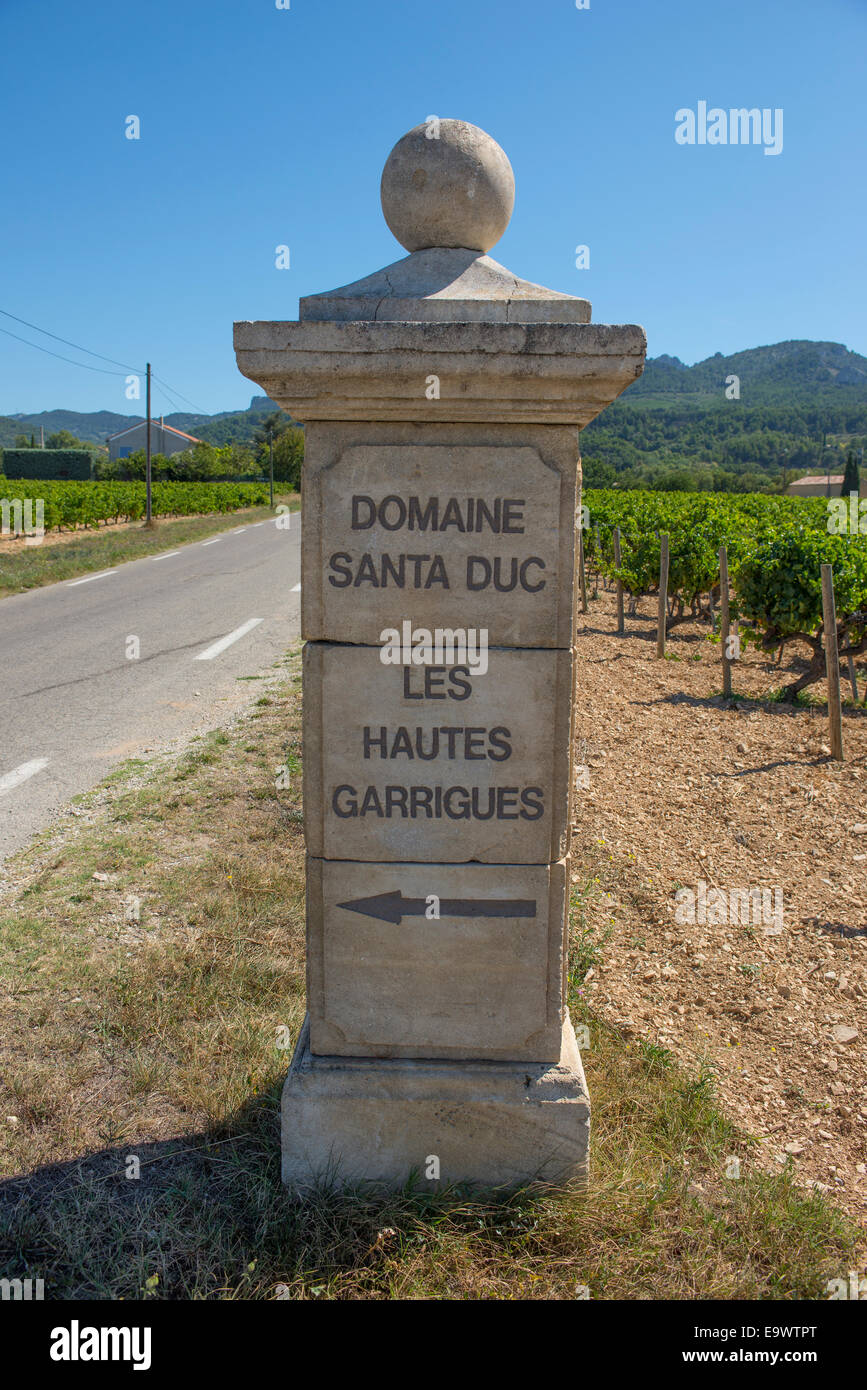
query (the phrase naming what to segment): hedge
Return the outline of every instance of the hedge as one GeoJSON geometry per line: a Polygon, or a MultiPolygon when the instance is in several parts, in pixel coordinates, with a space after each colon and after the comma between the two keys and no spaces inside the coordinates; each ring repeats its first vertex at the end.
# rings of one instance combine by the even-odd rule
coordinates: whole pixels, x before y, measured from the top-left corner
{"type": "Polygon", "coordinates": [[[90,480],[92,473],[93,453],[86,449],[7,449],[3,450],[2,472],[9,478],[53,480],[57,479],[90,480]]]}

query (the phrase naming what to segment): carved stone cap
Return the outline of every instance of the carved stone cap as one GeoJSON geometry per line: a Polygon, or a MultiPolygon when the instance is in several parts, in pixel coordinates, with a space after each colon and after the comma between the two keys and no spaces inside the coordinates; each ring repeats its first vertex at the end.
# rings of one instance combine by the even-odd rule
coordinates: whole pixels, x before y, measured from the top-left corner
{"type": "Polygon", "coordinates": [[[647,348],[642,327],[562,323],[519,324],[480,322],[252,322],[235,324],[235,348],[239,370],[263,388],[270,397],[299,420],[367,420],[511,422],[566,424],[583,428],[641,373],[647,348]],[[440,391],[437,399],[426,398],[425,384],[436,376],[440,391]]]}
{"type": "Polygon", "coordinates": [[[300,299],[300,321],[500,322],[505,323],[588,323],[592,314],[589,301],[551,290],[517,277],[490,257],[465,248],[431,248],[418,251],[356,282],[327,292],[300,299]]]}

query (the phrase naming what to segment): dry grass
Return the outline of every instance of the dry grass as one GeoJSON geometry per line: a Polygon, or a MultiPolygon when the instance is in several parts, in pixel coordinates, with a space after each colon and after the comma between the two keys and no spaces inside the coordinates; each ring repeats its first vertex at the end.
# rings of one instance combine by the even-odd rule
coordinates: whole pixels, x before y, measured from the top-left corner
{"type": "Polygon", "coordinates": [[[280,1185],[278,1107],[288,1054],[278,1046],[281,1026],[295,1039],[303,1018],[303,822],[300,804],[300,678],[297,652],[288,659],[286,677],[245,720],[194,743],[182,758],[128,766],[109,788],[82,800],[82,823],[70,831],[45,835],[15,862],[0,908],[0,1162],[7,1179],[0,1186],[0,1266],[5,1277],[43,1277],[48,1298],[540,1298],[671,1299],[822,1298],[826,1280],[846,1271],[853,1234],[824,1199],[796,1188],[788,1170],[768,1177],[751,1161],[751,1145],[716,1108],[711,1071],[683,1074],[663,1048],[628,1042],[585,1008],[582,980],[605,948],[585,908],[596,889],[590,877],[575,889],[572,1012],[591,1029],[585,1060],[594,1108],[593,1173],[588,1194],[530,1189],[513,1194],[329,1192],[298,1203],[280,1185]],[[289,789],[275,789],[280,766],[291,769],[289,789]],[[741,1179],[724,1177],[734,1155],[741,1157],[741,1179]]]}
{"type": "MultiPolygon", "coordinates": [[[[261,506],[223,514],[158,519],[151,529],[138,522],[109,525],[63,533],[49,533],[40,545],[26,546],[24,538],[0,541],[0,599],[31,589],[71,579],[202,539],[242,525],[273,517],[271,507],[261,506]]],[[[279,494],[275,491],[275,504],[284,503],[294,511],[300,507],[298,494],[279,494]]]]}

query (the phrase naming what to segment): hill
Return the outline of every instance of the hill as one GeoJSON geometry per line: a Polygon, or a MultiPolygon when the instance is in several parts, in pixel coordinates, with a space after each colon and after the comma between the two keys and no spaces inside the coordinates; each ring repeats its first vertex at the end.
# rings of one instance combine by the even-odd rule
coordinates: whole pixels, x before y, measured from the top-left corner
{"type": "MultiPolygon", "coordinates": [[[[739,491],[780,490],[791,477],[814,471],[842,471],[849,448],[862,449],[867,435],[867,359],[837,343],[793,340],[725,355],[717,353],[691,366],[668,354],[649,359],[643,375],[581,437],[586,481],[591,486],[710,488],[739,491]]],[[[51,410],[40,414],[0,417],[0,446],[11,446],[17,434],[67,429],[84,441],[104,444],[106,436],[140,420],[143,416],[51,410]]],[[[183,411],[164,416],[166,423],[215,445],[248,442],[265,416],[279,408],[265,396],[253,396],[248,409],[207,415],[183,411]]]]}
{"type": "Polygon", "coordinates": [[[795,340],[751,349],[727,356],[717,353],[689,368],[676,357],[664,355],[648,361],[644,374],[628,391],[629,400],[639,396],[718,397],[723,395],[726,377],[732,374],[739,376],[742,397],[788,400],[794,394],[808,393],[831,403],[839,401],[841,386],[861,387],[860,398],[867,403],[867,359],[839,344],[795,340]]]}
{"type": "MultiPolygon", "coordinates": [[[[18,414],[0,418],[0,447],[11,447],[18,434],[35,434],[38,442],[41,427],[46,437],[63,429],[68,430],[81,440],[102,445],[108,436],[145,419],[141,414],[125,415],[107,411],[88,413],[59,409],[35,414],[18,414]]],[[[214,415],[180,412],[164,415],[165,423],[213,444],[241,443],[252,438],[253,431],[263,418],[279,408],[265,396],[253,396],[248,410],[221,412],[214,415]]]]}
{"type": "Polygon", "coordinates": [[[108,411],[86,414],[60,409],[30,415],[24,414],[0,417],[0,447],[12,447],[17,436],[34,434],[38,444],[42,427],[46,437],[61,430],[67,430],[88,443],[103,444],[107,436],[137,422],[142,416],[128,416],[108,411]]]}
{"type": "Polygon", "coordinates": [[[867,431],[867,359],[839,344],[796,340],[742,351],[728,356],[718,353],[690,367],[667,354],[648,361],[643,375],[581,436],[587,483],[596,486],[715,487],[736,490],[778,490],[794,476],[813,471],[842,471],[849,448],[863,448],[867,431]]]}

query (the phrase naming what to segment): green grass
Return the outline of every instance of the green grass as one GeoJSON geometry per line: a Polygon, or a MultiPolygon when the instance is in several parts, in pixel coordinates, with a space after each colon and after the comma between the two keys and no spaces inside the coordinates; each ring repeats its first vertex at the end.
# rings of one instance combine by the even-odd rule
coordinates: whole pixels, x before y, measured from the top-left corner
{"type": "Polygon", "coordinates": [[[759,1165],[756,1146],[720,1111],[710,1067],[684,1073],[664,1047],[627,1040],[592,1014],[582,984],[605,951],[605,927],[594,928],[602,889],[591,872],[573,887],[570,1001],[576,1025],[588,1031],[583,1053],[593,1106],[590,1188],[585,1192],[540,1188],[494,1194],[455,1188],[441,1193],[320,1190],[299,1202],[282,1188],[279,1170],[279,1096],[289,1059],[279,1030],[296,1039],[304,1014],[304,866],[300,778],[299,654],[295,653],[256,718],[195,741],[182,756],[126,765],[106,795],[81,798],[94,818],[66,832],[48,831],[16,863],[28,880],[0,915],[0,1171],[19,1175],[0,1184],[0,1277],[44,1277],[47,1298],[174,1299],[575,1299],[587,1288],[596,1299],[794,1299],[823,1297],[826,1282],[849,1269],[855,1233],[823,1196],[798,1188],[790,1165],[769,1175],[759,1165]],[[275,787],[280,768],[292,770],[285,791],[275,787]],[[728,1178],[735,1157],[742,1175],[728,1178]]]}
{"type": "MultiPolygon", "coordinates": [[[[0,598],[116,566],[125,562],[153,555],[200,539],[274,516],[270,508],[266,506],[246,509],[231,513],[159,520],[151,530],[138,523],[124,528],[103,527],[75,533],[74,538],[35,546],[25,546],[23,540],[15,551],[0,551],[0,598]]],[[[300,506],[300,500],[296,494],[279,495],[275,494],[275,504],[282,502],[295,512],[300,506]]]]}

